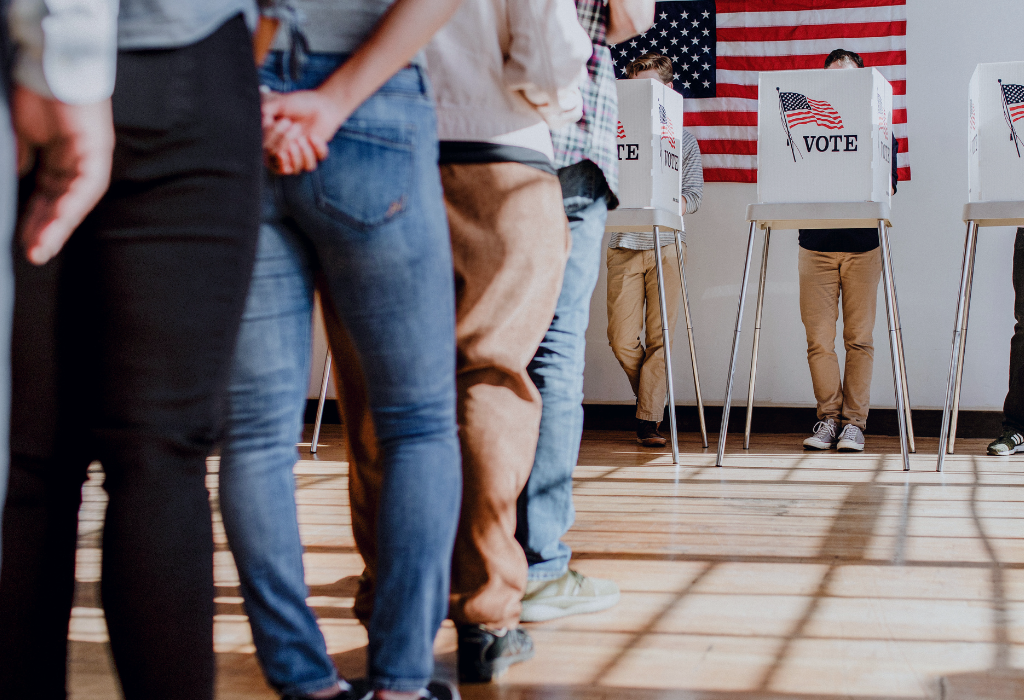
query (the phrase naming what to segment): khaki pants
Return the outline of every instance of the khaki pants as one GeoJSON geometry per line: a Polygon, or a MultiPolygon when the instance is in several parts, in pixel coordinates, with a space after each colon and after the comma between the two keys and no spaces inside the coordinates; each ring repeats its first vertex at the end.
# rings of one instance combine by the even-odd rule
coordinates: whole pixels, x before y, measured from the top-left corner
{"type": "Polygon", "coordinates": [[[873,329],[875,321],[877,294],[882,265],[880,249],[859,253],[817,252],[799,248],[800,309],[807,336],[807,353],[819,420],[833,419],[843,425],[851,423],[864,431],[869,409],[873,359],[873,329]],[[842,379],[835,349],[836,327],[841,296],[844,326],[843,338],[846,351],[845,371],[842,379]]]}
{"type": "MultiPolygon", "coordinates": [[[[666,383],[662,325],[654,251],[636,251],[625,249],[608,249],[607,256],[608,271],[607,282],[608,340],[614,354],[627,376],[634,394],[638,400],[636,416],[639,420],[658,422],[662,421],[666,400],[666,383]],[[646,324],[646,334],[643,344],[640,337],[646,324]]],[[[670,334],[674,334],[681,291],[681,285],[675,245],[662,246],[661,253],[670,334]]],[[[686,248],[684,243],[682,250],[685,265],[686,248]]]]}
{"type": "MultiPolygon", "coordinates": [[[[441,175],[451,234],[456,285],[458,416],[463,465],[463,499],[452,565],[450,616],[457,623],[483,624],[493,628],[516,627],[527,580],[527,558],[515,538],[517,500],[530,475],[538,438],[542,404],[540,395],[526,370],[552,320],[569,251],[570,238],[558,177],[519,163],[443,165],[441,175]]],[[[354,535],[366,565],[354,609],[358,617],[366,621],[372,608],[376,506],[381,476],[361,378],[345,367],[344,353],[337,350],[338,381],[351,448],[350,492],[354,535]]]]}

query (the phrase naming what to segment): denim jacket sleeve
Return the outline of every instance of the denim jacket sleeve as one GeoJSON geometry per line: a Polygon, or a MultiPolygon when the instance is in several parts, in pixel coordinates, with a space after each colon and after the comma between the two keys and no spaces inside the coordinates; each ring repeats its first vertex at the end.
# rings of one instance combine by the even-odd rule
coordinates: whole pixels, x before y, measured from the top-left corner
{"type": "Polygon", "coordinates": [[[96,103],[109,97],[113,93],[117,50],[117,30],[118,0],[12,0],[8,20],[16,51],[13,75],[15,82],[41,95],[71,104],[96,103]]]}

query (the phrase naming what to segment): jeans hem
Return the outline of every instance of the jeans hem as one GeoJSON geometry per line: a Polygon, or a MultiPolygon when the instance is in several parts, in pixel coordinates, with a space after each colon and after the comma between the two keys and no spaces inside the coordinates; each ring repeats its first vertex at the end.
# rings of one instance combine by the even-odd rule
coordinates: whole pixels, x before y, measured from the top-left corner
{"type": "Polygon", "coordinates": [[[528,582],[545,582],[557,580],[565,576],[569,569],[568,564],[565,569],[561,573],[555,574],[544,573],[536,574],[528,572],[528,582]]]}
{"type": "Polygon", "coordinates": [[[314,681],[305,682],[300,684],[281,686],[277,688],[279,692],[285,695],[300,696],[306,696],[338,685],[340,678],[337,673],[333,673],[330,677],[314,681]]]}

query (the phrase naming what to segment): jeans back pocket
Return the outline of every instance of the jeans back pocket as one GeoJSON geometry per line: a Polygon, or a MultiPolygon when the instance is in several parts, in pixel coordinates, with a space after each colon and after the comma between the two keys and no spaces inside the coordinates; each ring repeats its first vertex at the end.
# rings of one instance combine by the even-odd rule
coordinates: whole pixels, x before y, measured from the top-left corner
{"type": "Polygon", "coordinates": [[[349,119],[329,144],[329,155],[312,174],[312,179],[317,205],[324,212],[357,229],[364,229],[380,225],[401,216],[408,207],[416,155],[416,128],[414,124],[369,122],[349,119]]]}

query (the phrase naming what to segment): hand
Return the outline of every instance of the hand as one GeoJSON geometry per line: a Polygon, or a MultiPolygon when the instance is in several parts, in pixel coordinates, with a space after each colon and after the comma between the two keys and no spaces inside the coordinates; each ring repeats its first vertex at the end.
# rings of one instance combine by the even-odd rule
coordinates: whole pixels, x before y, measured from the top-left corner
{"type": "Polygon", "coordinates": [[[264,97],[263,106],[264,148],[270,170],[281,174],[294,174],[304,171],[312,171],[328,154],[328,144],[351,112],[334,99],[328,97],[318,90],[305,90],[285,94],[269,93],[264,97]]]}
{"type": "Polygon", "coordinates": [[[71,105],[43,96],[18,85],[12,96],[12,119],[17,140],[19,176],[36,167],[35,186],[19,225],[21,238],[29,262],[38,265],[44,264],[57,254],[77,227],[105,193],[110,181],[114,136],[110,99],[94,104],[71,105]]]}

